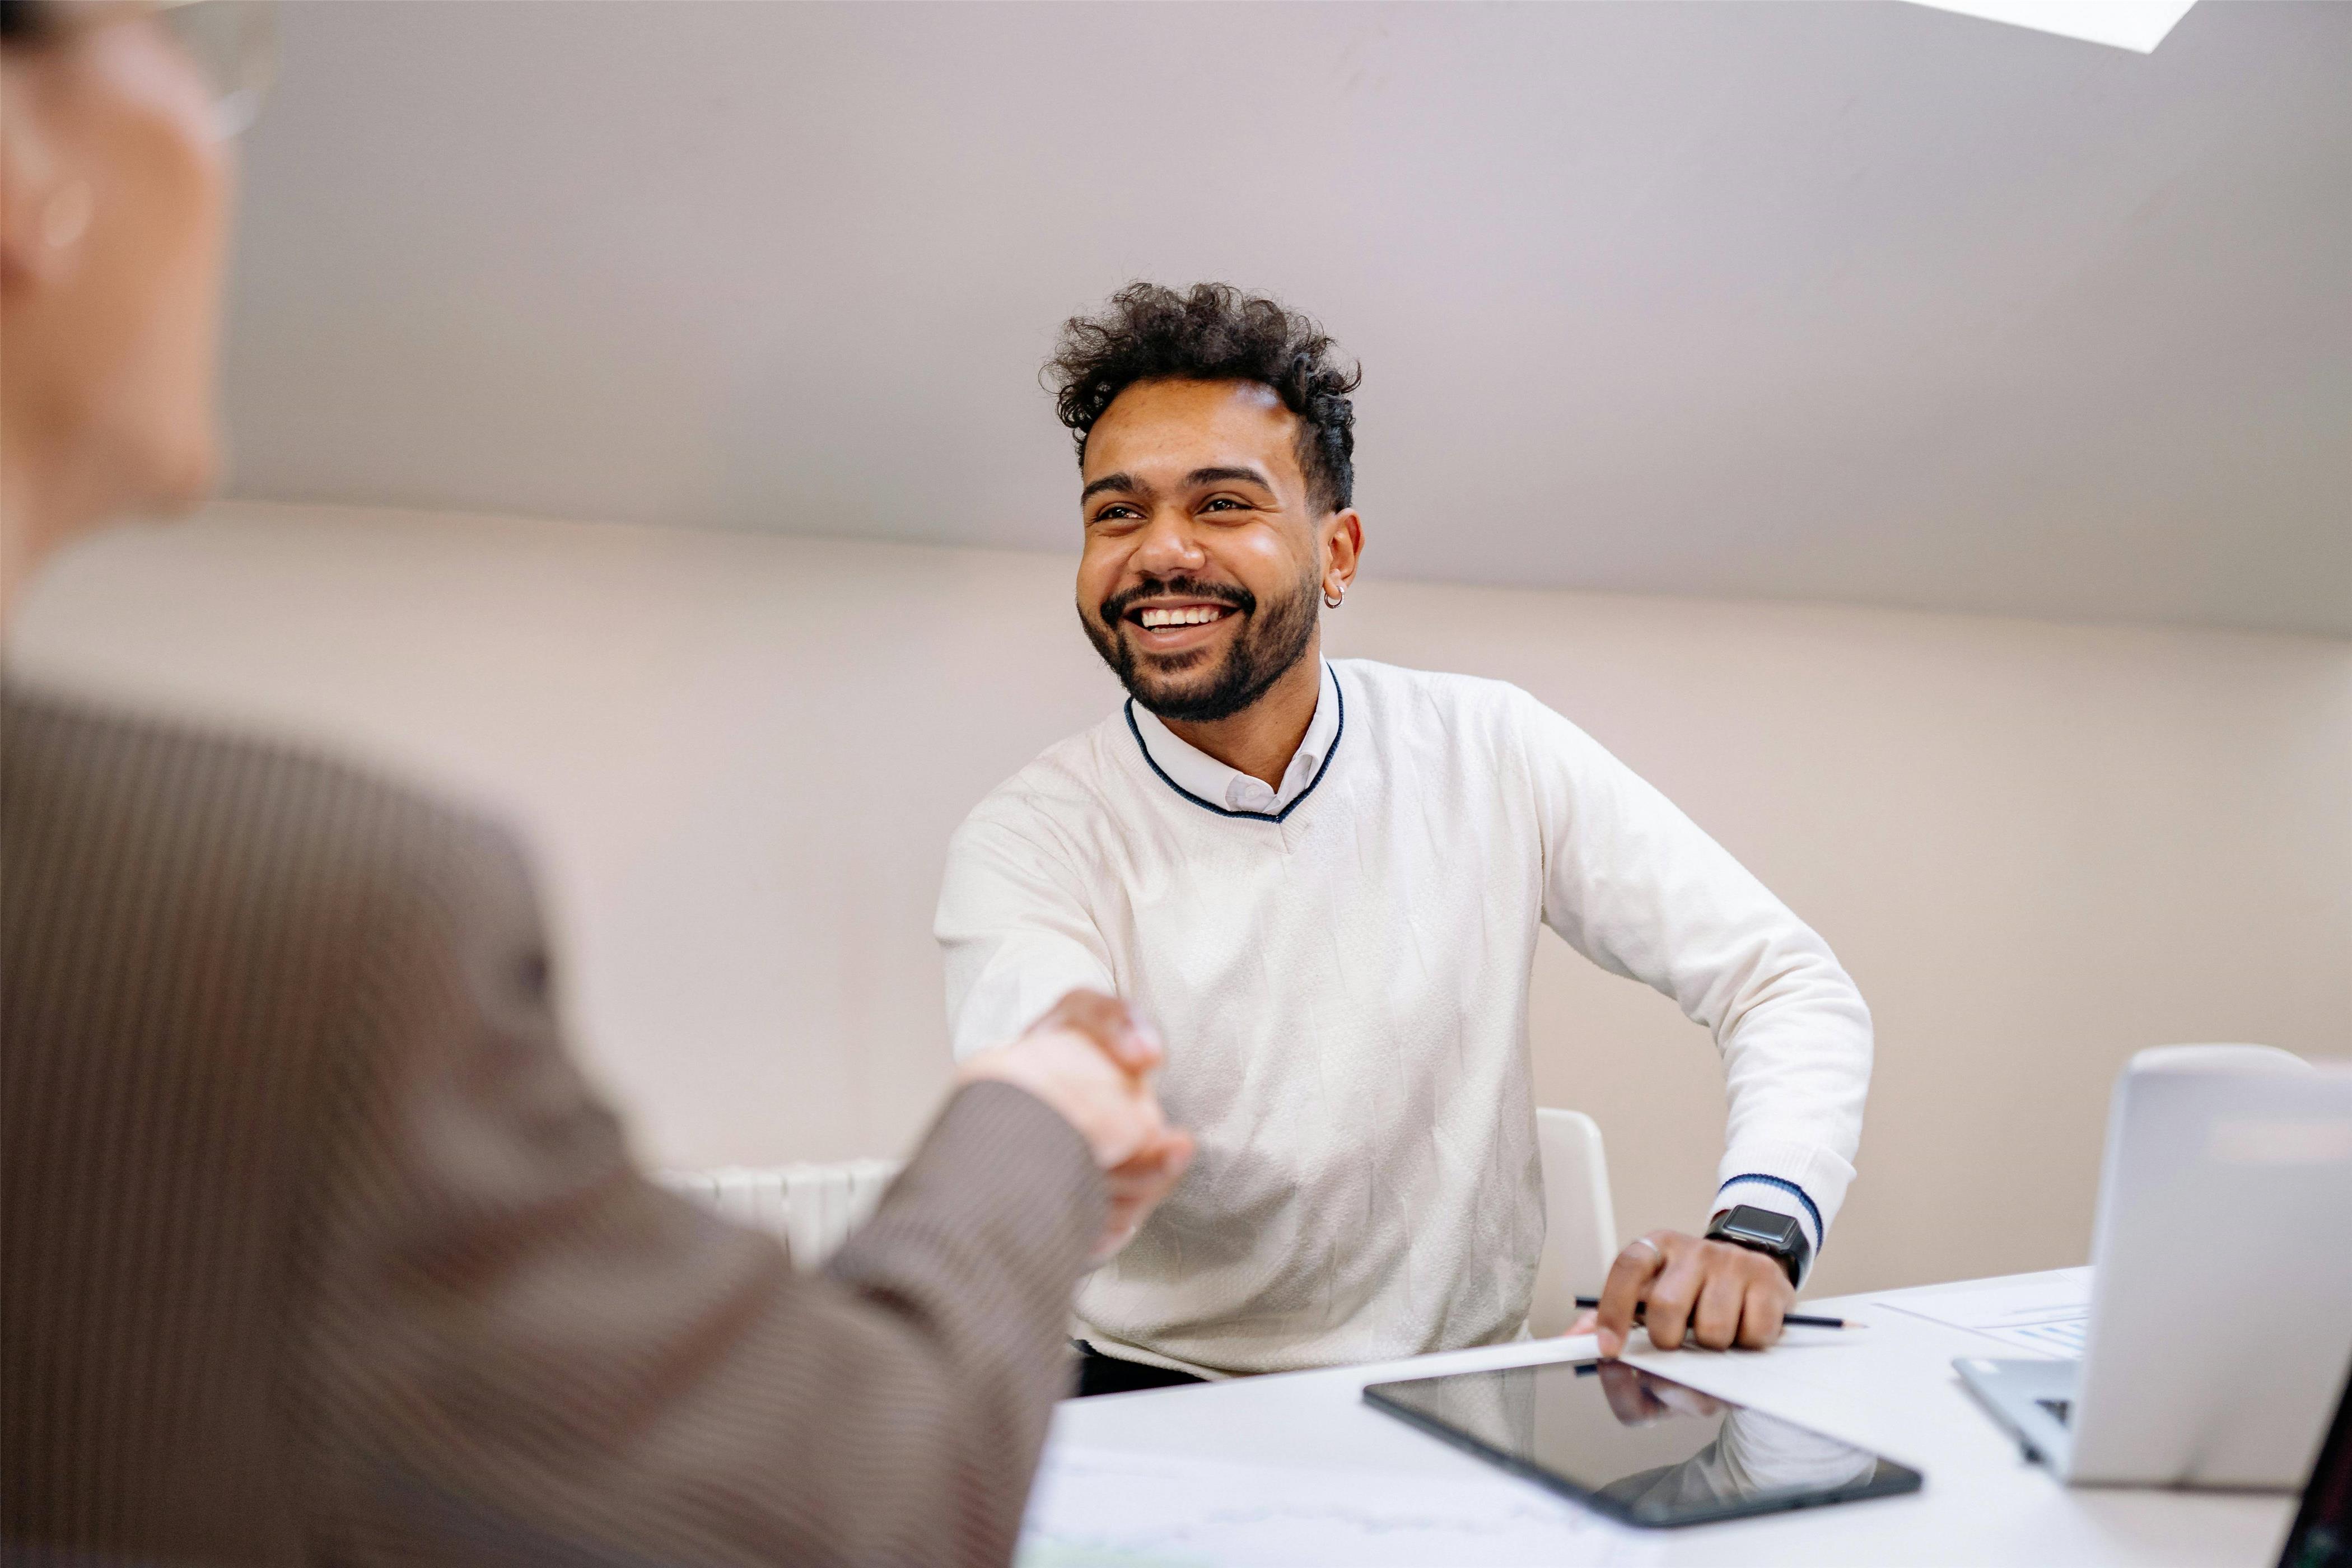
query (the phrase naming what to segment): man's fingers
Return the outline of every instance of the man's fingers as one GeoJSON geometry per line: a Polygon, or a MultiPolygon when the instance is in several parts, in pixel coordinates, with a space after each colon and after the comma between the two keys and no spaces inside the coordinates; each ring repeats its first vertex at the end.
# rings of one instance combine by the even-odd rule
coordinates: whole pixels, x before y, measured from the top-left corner
{"type": "Polygon", "coordinates": [[[1189,1168],[1197,1153],[1197,1143],[1192,1134],[1188,1130],[1175,1129],[1167,1133],[1167,1140],[1172,1146],[1171,1155],[1171,1181],[1179,1180],[1189,1168]]]}
{"type": "Polygon", "coordinates": [[[1162,1130],[1153,1141],[1107,1173],[1116,1194],[1128,1190],[1149,1191],[1171,1188],[1190,1164],[1195,1148],[1191,1135],[1185,1131],[1162,1130]]]}
{"type": "Polygon", "coordinates": [[[1667,1262],[1664,1242],[1646,1236],[1625,1247],[1614,1260],[1601,1294],[1594,1329],[1604,1358],[1619,1356],[1632,1329],[1634,1311],[1647,1287],[1667,1262]]]}
{"type": "Polygon", "coordinates": [[[1728,1350],[1739,1332],[1748,1284],[1745,1272],[1727,1268],[1709,1258],[1716,1266],[1706,1268],[1691,1321],[1690,1332],[1699,1344],[1710,1350],[1728,1350]]]}
{"type": "Polygon", "coordinates": [[[1148,1209],[1153,1205],[1178,1184],[1192,1159],[1194,1144],[1188,1132],[1164,1132],[1156,1142],[1107,1173],[1114,1211],[1122,1207],[1148,1209]]]}
{"type": "Polygon", "coordinates": [[[1738,1342],[1745,1349],[1763,1349],[1777,1342],[1781,1333],[1788,1296],[1779,1287],[1780,1281],[1767,1279],[1751,1282],[1746,1289],[1738,1342]]]}
{"type": "Polygon", "coordinates": [[[1158,1068],[1165,1056],[1156,1033],[1139,1021],[1122,1000],[1098,992],[1078,989],[1066,994],[1040,1023],[1077,1030],[1091,1038],[1126,1071],[1139,1076],[1158,1068]]]}
{"type": "Polygon", "coordinates": [[[1778,1267],[1759,1253],[1662,1230],[1635,1240],[1619,1254],[1604,1284],[1598,1310],[1580,1315],[1568,1334],[1595,1333],[1605,1359],[1621,1354],[1639,1304],[1652,1345],[1660,1350],[1677,1349],[1687,1340],[1709,1349],[1761,1348],[1777,1341],[1795,1293],[1778,1267]]]}
{"type": "Polygon", "coordinates": [[[1079,1049],[1095,1057],[1089,1065],[1108,1078],[1108,1102],[1119,1121],[1120,1135],[1116,1153],[1103,1163],[1111,1170],[1136,1157],[1158,1151],[1171,1133],[1163,1108],[1146,1079],[1126,1071],[1099,1049],[1094,1037],[1073,1030],[1065,1032],[1079,1049]]]}
{"type": "Polygon", "coordinates": [[[1121,1094],[1103,1094],[1097,1107],[1097,1121],[1089,1134],[1098,1164],[1108,1173],[1151,1152],[1167,1131],[1157,1103],[1148,1098],[1121,1094]]]}
{"type": "Polygon", "coordinates": [[[1588,1309],[1581,1311],[1565,1331],[1563,1337],[1575,1337],[1594,1332],[1598,1320],[1596,1310],[1588,1309]]]}
{"type": "Polygon", "coordinates": [[[1106,1261],[1131,1240],[1144,1219],[1173,1188],[1189,1167],[1194,1153],[1194,1142],[1189,1133],[1172,1131],[1107,1173],[1110,1197],[1104,1238],[1094,1256],[1097,1262],[1106,1261]]]}
{"type": "Polygon", "coordinates": [[[1695,1246],[1677,1249],[1677,1256],[1649,1284],[1646,1301],[1645,1325],[1653,1346],[1666,1350],[1680,1348],[1704,1282],[1705,1269],[1703,1250],[1695,1246]]]}

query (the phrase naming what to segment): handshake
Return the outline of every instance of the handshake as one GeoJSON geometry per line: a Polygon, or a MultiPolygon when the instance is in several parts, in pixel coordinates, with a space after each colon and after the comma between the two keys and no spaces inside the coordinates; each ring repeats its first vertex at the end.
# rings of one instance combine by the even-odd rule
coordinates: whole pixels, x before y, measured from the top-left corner
{"type": "Polygon", "coordinates": [[[1191,1162],[1195,1148],[1190,1133],[1168,1126],[1148,1078],[1164,1060],[1164,1050],[1155,1033],[1134,1018],[1123,1002],[1099,993],[1075,989],[1013,1042],[975,1054],[961,1064],[957,1085],[994,1080],[1028,1091],[1061,1114],[1084,1139],[1108,1183],[1110,1203],[1105,1231],[1093,1254],[1093,1262],[1104,1262],[1125,1246],[1154,1206],[1171,1190],[1191,1162]]]}

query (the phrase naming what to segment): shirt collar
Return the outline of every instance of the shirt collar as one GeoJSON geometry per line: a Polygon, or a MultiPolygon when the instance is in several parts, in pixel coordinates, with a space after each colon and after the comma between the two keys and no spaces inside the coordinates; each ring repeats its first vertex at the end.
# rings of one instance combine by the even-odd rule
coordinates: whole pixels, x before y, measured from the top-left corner
{"type": "Polygon", "coordinates": [[[1260,780],[1234,769],[1181,740],[1149,710],[1130,700],[1128,709],[1149,759],[1179,788],[1206,803],[1236,812],[1272,816],[1285,810],[1314,783],[1337,738],[1340,722],[1335,675],[1328,661],[1322,661],[1317,707],[1305,735],[1286,768],[1279,789],[1270,789],[1260,780]]]}

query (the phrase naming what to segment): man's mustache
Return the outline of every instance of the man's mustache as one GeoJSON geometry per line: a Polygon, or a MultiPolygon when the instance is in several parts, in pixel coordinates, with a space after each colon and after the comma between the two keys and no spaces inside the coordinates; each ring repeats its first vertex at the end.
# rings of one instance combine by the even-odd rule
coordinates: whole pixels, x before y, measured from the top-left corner
{"type": "Polygon", "coordinates": [[[1105,625],[1115,626],[1124,620],[1129,610],[1142,600],[1161,596],[1181,596],[1223,604],[1247,615],[1256,608],[1255,596],[1245,588],[1179,577],[1146,582],[1107,597],[1098,609],[1105,625]]]}

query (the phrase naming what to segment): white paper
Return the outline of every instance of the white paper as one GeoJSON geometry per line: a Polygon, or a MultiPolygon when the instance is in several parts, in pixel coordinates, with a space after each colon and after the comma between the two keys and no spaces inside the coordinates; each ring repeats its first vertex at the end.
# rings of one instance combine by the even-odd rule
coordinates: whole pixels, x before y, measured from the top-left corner
{"type": "Polygon", "coordinates": [[[2021,1284],[1986,1288],[1948,1287],[1916,1289],[1876,1299],[1878,1304],[2044,1354],[2078,1359],[2082,1352],[2090,1303],[2092,1269],[2084,1268],[2056,1271],[2021,1284]]]}
{"type": "Polygon", "coordinates": [[[1024,1523],[1016,1568],[1305,1568],[1315,1563],[1360,1568],[1511,1568],[1515,1565],[1638,1564],[1654,1561],[1662,1549],[1653,1535],[1617,1523],[1500,1471],[1491,1479],[1421,1477],[1412,1473],[1244,1463],[1056,1445],[1048,1447],[1024,1523]]]}

